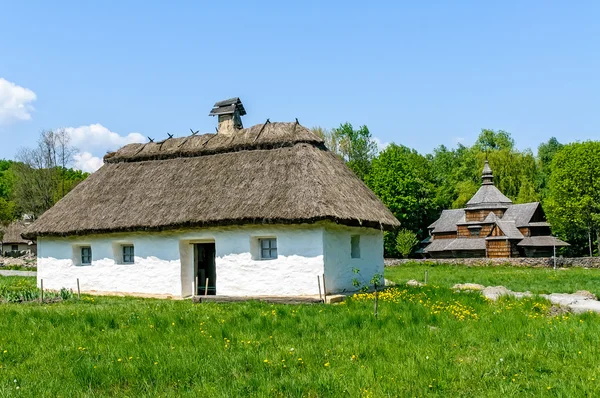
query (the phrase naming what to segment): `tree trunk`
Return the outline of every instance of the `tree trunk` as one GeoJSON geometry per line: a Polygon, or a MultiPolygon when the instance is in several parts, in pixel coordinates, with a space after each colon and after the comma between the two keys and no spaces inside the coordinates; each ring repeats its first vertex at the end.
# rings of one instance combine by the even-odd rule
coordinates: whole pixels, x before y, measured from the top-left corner
{"type": "Polygon", "coordinates": [[[591,229],[591,228],[588,229],[589,247],[589,255],[591,258],[593,254],[592,247],[591,229]]]}

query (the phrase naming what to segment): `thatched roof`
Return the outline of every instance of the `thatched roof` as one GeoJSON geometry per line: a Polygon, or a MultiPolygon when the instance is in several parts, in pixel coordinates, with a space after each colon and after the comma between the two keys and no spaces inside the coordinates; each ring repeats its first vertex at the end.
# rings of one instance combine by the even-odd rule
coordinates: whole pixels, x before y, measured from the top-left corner
{"type": "Polygon", "coordinates": [[[226,225],[277,223],[311,223],[326,219],[345,225],[390,229],[400,225],[392,214],[337,156],[326,149],[322,140],[298,123],[266,123],[237,131],[234,135],[212,134],[170,139],[160,143],[130,144],[105,157],[105,164],[38,219],[28,233],[29,236],[51,235],[61,236],[124,231],[138,231],[226,225]]]}
{"type": "Polygon", "coordinates": [[[3,245],[12,244],[30,244],[31,241],[22,237],[21,234],[26,232],[28,227],[29,226],[21,221],[15,221],[6,227],[6,228],[3,232],[1,241],[3,245]]]}

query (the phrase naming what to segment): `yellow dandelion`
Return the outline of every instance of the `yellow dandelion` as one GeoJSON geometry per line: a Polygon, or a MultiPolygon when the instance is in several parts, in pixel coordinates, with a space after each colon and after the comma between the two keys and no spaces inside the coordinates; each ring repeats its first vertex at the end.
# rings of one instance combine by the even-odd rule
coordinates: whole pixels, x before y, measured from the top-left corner
{"type": "Polygon", "coordinates": [[[330,363],[328,362],[324,364],[325,367],[329,367],[330,365],[330,363]]]}

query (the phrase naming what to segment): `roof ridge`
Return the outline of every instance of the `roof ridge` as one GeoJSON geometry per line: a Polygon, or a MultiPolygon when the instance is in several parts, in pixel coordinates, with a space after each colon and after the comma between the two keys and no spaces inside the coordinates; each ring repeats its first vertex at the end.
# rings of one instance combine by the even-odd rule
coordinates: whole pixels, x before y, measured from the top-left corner
{"type": "Polygon", "coordinates": [[[174,138],[158,143],[151,142],[142,144],[138,143],[129,144],[114,152],[107,154],[104,158],[104,163],[132,162],[203,156],[223,153],[253,150],[267,150],[285,147],[289,147],[299,144],[309,144],[321,149],[326,150],[323,140],[307,128],[296,122],[267,122],[243,129],[237,130],[235,134],[227,135],[216,133],[210,133],[199,135],[194,134],[183,137],[174,138]]]}

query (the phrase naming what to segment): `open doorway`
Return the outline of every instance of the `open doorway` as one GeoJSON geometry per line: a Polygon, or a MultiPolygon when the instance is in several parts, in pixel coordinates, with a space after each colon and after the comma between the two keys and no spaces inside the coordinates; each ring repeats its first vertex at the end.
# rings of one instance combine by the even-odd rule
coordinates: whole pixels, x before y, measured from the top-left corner
{"type": "Polygon", "coordinates": [[[215,255],[215,242],[211,243],[202,243],[194,244],[194,264],[196,281],[196,295],[204,295],[206,290],[208,295],[216,295],[216,278],[215,255]],[[206,288],[208,278],[208,290],[206,288]]]}

